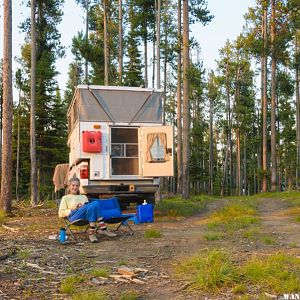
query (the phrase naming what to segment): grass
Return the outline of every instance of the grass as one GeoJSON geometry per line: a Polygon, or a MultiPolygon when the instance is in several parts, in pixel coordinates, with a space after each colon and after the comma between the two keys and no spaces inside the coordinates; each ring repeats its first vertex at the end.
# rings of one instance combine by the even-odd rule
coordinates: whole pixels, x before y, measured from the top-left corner
{"type": "Polygon", "coordinates": [[[296,222],[300,223],[300,216],[297,216],[295,219],[296,222]]]}
{"type": "Polygon", "coordinates": [[[181,263],[179,265],[177,268],[177,272],[182,275],[183,275],[192,282],[192,286],[195,288],[206,291],[214,291],[221,287],[227,286],[231,286],[235,283],[240,281],[239,275],[230,258],[228,254],[222,251],[216,250],[210,250],[210,251],[202,253],[197,254],[181,263]]]}
{"type": "Polygon", "coordinates": [[[218,240],[223,237],[223,235],[217,232],[209,232],[205,234],[204,237],[205,239],[209,241],[213,241],[218,240]]]}
{"type": "Polygon", "coordinates": [[[215,199],[217,199],[209,196],[201,195],[199,196],[195,196],[188,200],[184,200],[184,199],[180,197],[176,197],[164,199],[159,203],[157,203],[155,207],[156,213],[160,216],[182,217],[186,217],[194,215],[198,213],[202,210],[204,209],[205,205],[209,200],[215,199]]]}
{"type": "Polygon", "coordinates": [[[244,274],[245,280],[259,286],[264,287],[267,291],[271,291],[277,293],[285,293],[298,291],[300,284],[300,259],[296,257],[289,255],[279,253],[266,257],[262,258],[254,257],[249,261],[242,267],[242,273],[244,274]]]}
{"type": "Polygon", "coordinates": [[[22,250],[18,252],[17,255],[18,258],[24,260],[28,259],[30,257],[31,253],[29,250],[22,250]]]}
{"type": "Polygon", "coordinates": [[[85,291],[75,295],[71,298],[74,300],[106,300],[110,299],[106,292],[104,291],[98,290],[100,291],[85,291]]]}
{"type": "Polygon", "coordinates": [[[96,268],[98,269],[94,269],[90,271],[90,275],[92,275],[94,277],[101,277],[108,278],[109,276],[109,270],[106,268],[96,268]]]}
{"type": "Polygon", "coordinates": [[[139,294],[135,291],[124,291],[120,296],[120,300],[138,300],[139,298],[139,294]]]}
{"type": "Polygon", "coordinates": [[[259,228],[255,227],[256,228],[251,228],[246,231],[243,233],[243,237],[251,240],[257,239],[260,234],[260,232],[259,228]]]}
{"type": "Polygon", "coordinates": [[[162,234],[159,230],[155,229],[147,229],[145,232],[144,237],[147,238],[159,238],[163,235],[162,234]]]}
{"type": "Polygon", "coordinates": [[[225,207],[219,211],[212,214],[208,223],[208,228],[216,230],[216,229],[220,229],[224,228],[229,231],[236,230],[248,227],[253,224],[258,223],[258,219],[256,215],[257,214],[256,210],[254,206],[250,201],[250,203],[242,201],[235,201],[235,202],[225,207]]]}
{"type": "Polygon", "coordinates": [[[85,282],[86,278],[84,276],[80,275],[75,275],[64,278],[63,281],[62,279],[60,290],[62,293],[71,294],[75,293],[80,285],[84,282],[85,282]]]}
{"type": "Polygon", "coordinates": [[[260,237],[260,240],[264,243],[270,245],[275,245],[277,242],[275,238],[271,236],[265,235],[264,235],[260,237]]]}
{"type": "Polygon", "coordinates": [[[6,218],[6,214],[5,211],[1,210],[0,211],[0,226],[5,223],[7,216],[6,218]]]}
{"type": "Polygon", "coordinates": [[[222,288],[232,288],[233,293],[246,293],[246,287],[250,287],[254,288],[260,292],[277,293],[277,294],[297,292],[300,285],[300,258],[293,256],[281,253],[274,254],[266,257],[253,257],[240,266],[230,257],[228,253],[218,250],[210,250],[195,255],[186,259],[179,264],[177,268],[177,273],[189,280],[193,288],[200,291],[215,292],[222,288]]]}

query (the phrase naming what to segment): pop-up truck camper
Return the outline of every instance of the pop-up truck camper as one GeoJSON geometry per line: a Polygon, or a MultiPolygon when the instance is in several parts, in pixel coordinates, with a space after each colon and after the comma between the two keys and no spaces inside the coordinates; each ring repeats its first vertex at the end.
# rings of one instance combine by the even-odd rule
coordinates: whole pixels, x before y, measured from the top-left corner
{"type": "Polygon", "coordinates": [[[122,206],[130,202],[141,202],[145,199],[150,203],[154,203],[154,196],[159,186],[159,177],[168,176],[173,176],[174,169],[173,164],[173,126],[163,126],[162,119],[162,108],[161,91],[153,89],[143,88],[79,85],[76,90],[68,111],[68,145],[70,150],[69,155],[69,166],[66,178],[77,177],[81,180],[81,192],[91,197],[106,198],[113,196],[117,196],[122,206]]]}

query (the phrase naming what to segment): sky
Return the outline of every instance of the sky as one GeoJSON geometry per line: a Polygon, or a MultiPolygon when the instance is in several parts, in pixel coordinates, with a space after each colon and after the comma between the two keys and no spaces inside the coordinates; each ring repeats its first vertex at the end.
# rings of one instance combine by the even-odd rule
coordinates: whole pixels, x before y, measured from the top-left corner
{"type": "MultiPolygon", "coordinates": [[[[192,34],[197,40],[201,47],[201,58],[206,69],[214,69],[219,55],[219,49],[223,47],[227,39],[233,40],[241,33],[244,23],[243,15],[245,14],[250,6],[254,6],[256,0],[208,0],[208,8],[214,16],[214,20],[206,26],[196,24],[191,27],[192,34]]],[[[71,46],[72,38],[79,31],[84,29],[84,13],[81,7],[75,4],[75,0],[65,0],[63,20],[59,27],[61,34],[61,44],[66,47],[66,53],[64,58],[57,61],[57,68],[60,74],[57,79],[61,89],[64,90],[67,79],[68,67],[73,58],[71,51],[71,46]]],[[[30,16],[30,8],[24,7],[21,0],[12,0],[13,4],[13,58],[20,57],[20,46],[23,44],[24,36],[18,27],[25,18],[30,16]]],[[[3,43],[3,5],[2,3],[0,14],[0,57],[2,57],[3,43]]],[[[18,63],[14,59],[13,66],[14,72],[18,67],[18,63]]]]}

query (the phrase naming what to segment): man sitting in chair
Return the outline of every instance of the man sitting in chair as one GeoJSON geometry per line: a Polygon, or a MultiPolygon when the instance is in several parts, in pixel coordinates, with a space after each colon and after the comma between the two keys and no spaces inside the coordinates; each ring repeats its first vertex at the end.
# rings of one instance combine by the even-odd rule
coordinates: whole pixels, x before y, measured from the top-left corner
{"type": "Polygon", "coordinates": [[[94,243],[99,241],[98,240],[95,232],[111,237],[115,237],[116,234],[108,230],[105,224],[101,215],[101,209],[99,205],[98,201],[89,202],[88,198],[84,195],[79,195],[80,180],[77,178],[71,178],[68,183],[68,195],[62,197],[58,213],[60,218],[67,218],[71,222],[78,220],[83,219],[88,221],[90,225],[89,232],[89,240],[94,243]]]}

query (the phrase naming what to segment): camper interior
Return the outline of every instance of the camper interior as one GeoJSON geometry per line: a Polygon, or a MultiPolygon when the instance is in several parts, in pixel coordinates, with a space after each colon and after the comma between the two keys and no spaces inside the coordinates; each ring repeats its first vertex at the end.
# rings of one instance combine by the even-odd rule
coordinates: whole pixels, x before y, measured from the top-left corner
{"type": "Polygon", "coordinates": [[[110,154],[111,160],[111,176],[118,175],[139,175],[138,140],[138,128],[132,128],[111,127],[111,150],[110,154]]]}

